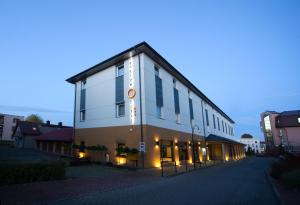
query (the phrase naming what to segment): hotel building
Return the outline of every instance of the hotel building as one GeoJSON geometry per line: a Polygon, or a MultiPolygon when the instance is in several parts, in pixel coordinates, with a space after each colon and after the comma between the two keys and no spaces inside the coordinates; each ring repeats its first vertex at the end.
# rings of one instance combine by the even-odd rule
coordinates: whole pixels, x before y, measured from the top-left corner
{"type": "Polygon", "coordinates": [[[179,163],[186,160],[191,163],[203,160],[221,160],[238,159],[244,157],[244,145],[231,139],[234,135],[234,121],[209,99],[165,59],[145,42],[142,42],[66,80],[75,85],[74,131],[74,143],[88,146],[103,145],[107,147],[107,153],[112,163],[124,163],[128,158],[120,161],[120,157],[126,158],[126,154],[118,153],[121,147],[135,148],[139,150],[138,167],[159,167],[162,161],[174,161],[179,163]]]}

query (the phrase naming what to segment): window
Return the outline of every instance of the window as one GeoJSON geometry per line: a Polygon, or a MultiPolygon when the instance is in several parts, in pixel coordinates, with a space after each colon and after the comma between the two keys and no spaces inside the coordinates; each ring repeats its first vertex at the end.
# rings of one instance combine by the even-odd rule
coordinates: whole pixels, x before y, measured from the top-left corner
{"type": "Polygon", "coordinates": [[[180,123],[180,112],[179,97],[179,93],[177,88],[176,87],[176,81],[177,80],[173,79],[173,87],[174,103],[174,107],[176,118],[176,122],[179,123],[180,123]]]}
{"type": "Polygon", "coordinates": [[[224,133],[224,123],[222,119],[222,129],[224,133]]]}
{"type": "Polygon", "coordinates": [[[225,121],[225,129],[227,135],[227,125],[225,121]]]}
{"type": "Polygon", "coordinates": [[[192,99],[190,97],[189,99],[189,103],[190,117],[191,123],[194,118],[193,105],[192,99]]]}
{"type": "Polygon", "coordinates": [[[156,106],[156,116],[159,118],[163,118],[162,107],[160,106],[156,106]]]}
{"type": "Polygon", "coordinates": [[[155,76],[159,77],[159,70],[158,66],[154,65],[156,66],[154,66],[155,76]]]}
{"type": "Polygon", "coordinates": [[[116,77],[124,76],[124,65],[119,65],[117,68],[116,73],[116,77]]]}
{"type": "Polygon", "coordinates": [[[219,117],[217,117],[218,130],[220,131],[220,128],[219,117]]]}
{"type": "Polygon", "coordinates": [[[117,150],[117,156],[126,156],[126,147],[124,143],[118,143],[117,146],[116,152],[117,150]]]}
{"type": "Polygon", "coordinates": [[[80,113],[80,121],[85,121],[86,115],[86,111],[85,110],[81,110],[80,113]]]}
{"type": "Polygon", "coordinates": [[[215,116],[213,113],[213,121],[214,129],[216,129],[215,116]]]}
{"type": "Polygon", "coordinates": [[[208,111],[209,110],[205,109],[206,117],[206,123],[208,127],[209,125],[209,120],[208,115],[208,111]]]}
{"type": "Polygon", "coordinates": [[[173,142],[171,141],[166,140],[162,140],[160,141],[161,153],[160,151],[161,155],[161,159],[162,158],[167,161],[173,161],[174,159],[173,146],[173,142]]]}
{"type": "Polygon", "coordinates": [[[86,87],[86,79],[85,79],[81,81],[81,90],[85,89],[86,87]]]}
{"type": "Polygon", "coordinates": [[[300,118],[298,118],[298,122],[300,125],[300,118]]]}
{"type": "Polygon", "coordinates": [[[125,111],[124,94],[124,65],[122,64],[117,66],[116,65],[116,70],[115,87],[115,94],[116,112],[116,117],[121,117],[125,116],[125,111]]]}
{"type": "Polygon", "coordinates": [[[179,124],[180,124],[180,114],[179,113],[174,115],[176,115],[176,123],[179,124]]]}
{"type": "Polygon", "coordinates": [[[159,118],[163,118],[163,95],[162,80],[159,76],[159,68],[155,65],[154,64],[155,76],[155,83],[156,99],[156,116],[159,118]]]}
{"type": "Polygon", "coordinates": [[[85,106],[86,102],[86,79],[85,79],[81,81],[81,86],[80,101],[80,121],[85,121],[86,117],[86,104],[85,106]]]}
{"type": "Polygon", "coordinates": [[[125,116],[125,104],[123,103],[119,103],[121,104],[117,104],[117,110],[116,108],[117,112],[117,117],[121,117],[125,116]]]}
{"type": "Polygon", "coordinates": [[[0,138],[2,138],[3,132],[3,125],[0,125],[0,138]]]}
{"type": "Polygon", "coordinates": [[[13,123],[17,123],[19,120],[20,119],[14,118],[13,119],[13,123]]]}

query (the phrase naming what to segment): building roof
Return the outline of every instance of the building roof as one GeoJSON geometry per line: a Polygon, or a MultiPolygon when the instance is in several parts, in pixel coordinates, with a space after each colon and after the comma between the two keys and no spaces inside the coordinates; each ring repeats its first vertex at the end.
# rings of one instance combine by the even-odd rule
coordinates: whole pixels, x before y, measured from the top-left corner
{"type": "Polygon", "coordinates": [[[47,123],[40,123],[24,121],[18,121],[16,126],[13,132],[13,136],[14,136],[16,131],[20,126],[20,131],[22,135],[28,135],[37,136],[42,134],[43,132],[43,128],[49,127],[50,128],[56,129],[61,128],[71,128],[70,126],[66,126],[53,124],[47,123]]]}
{"type": "Polygon", "coordinates": [[[244,145],[244,144],[237,141],[233,140],[227,138],[212,134],[210,134],[207,138],[206,136],[206,141],[209,142],[223,142],[227,143],[240,144],[244,145]]]}
{"type": "Polygon", "coordinates": [[[129,58],[137,55],[141,53],[145,53],[157,63],[165,69],[178,80],[188,87],[192,91],[202,98],[205,102],[211,106],[221,114],[225,118],[232,123],[235,122],[228,116],[217,106],[206,96],[194,85],[185,77],[173,66],[147,43],[146,42],[142,42],[112,57],[106,60],[105,60],[98,64],[67,79],[66,81],[73,84],[90,76],[96,73],[106,69],[109,67],[119,63],[129,58]]]}
{"type": "Polygon", "coordinates": [[[73,128],[62,128],[60,129],[51,131],[47,133],[41,135],[37,137],[35,137],[36,140],[43,141],[58,141],[71,142],[73,138],[73,128]]]}
{"type": "Polygon", "coordinates": [[[240,137],[243,139],[253,139],[253,136],[249,134],[244,134],[240,137]]]}
{"type": "Polygon", "coordinates": [[[280,113],[279,116],[296,116],[294,115],[299,116],[300,116],[300,110],[293,110],[291,111],[285,111],[280,113]]]}
{"type": "Polygon", "coordinates": [[[20,132],[24,135],[31,135],[35,136],[36,135],[40,135],[41,133],[39,127],[39,123],[30,122],[26,121],[19,121],[17,124],[15,131],[14,129],[14,134],[18,126],[20,128],[20,132]]]}

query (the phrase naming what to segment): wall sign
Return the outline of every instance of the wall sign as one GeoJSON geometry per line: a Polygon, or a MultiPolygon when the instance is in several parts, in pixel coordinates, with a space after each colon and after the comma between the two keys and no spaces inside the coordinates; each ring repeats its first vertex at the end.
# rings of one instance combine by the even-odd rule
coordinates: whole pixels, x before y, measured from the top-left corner
{"type": "Polygon", "coordinates": [[[136,113],[136,108],[134,99],[136,95],[136,90],[134,88],[134,68],[133,59],[132,56],[129,60],[129,88],[127,93],[129,100],[129,109],[131,124],[133,125],[135,123],[136,113]]]}

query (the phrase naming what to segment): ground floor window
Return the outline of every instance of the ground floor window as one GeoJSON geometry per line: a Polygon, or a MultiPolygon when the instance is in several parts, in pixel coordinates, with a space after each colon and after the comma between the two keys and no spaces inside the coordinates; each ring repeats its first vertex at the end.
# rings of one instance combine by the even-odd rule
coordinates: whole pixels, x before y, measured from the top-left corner
{"type": "Polygon", "coordinates": [[[126,149],[125,151],[126,147],[124,143],[118,143],[117,146],[116,150],[117,154],[117,156],[122,156],[126,157],[126,149]]]}
{"type": "Polygon", "coordinates": [[[170,161],[174,161],[174,157],[173,142],[171,141],[165,140],[161,140],[161,150],[160,148],[161,152],[161,157],[163,160],[170,161]]]}
{"type": "Polygon", "coordinates": [[[178,146],[179,158],[180,161],[184,160],[188,160],[189,158],[188,154],[187,143],[185,142],[178,142],[178,146]]]}
{"type": "Polygon", "coordinates": [[[70,143],[64,143],[64,154],[66,155],[70,155],[71,153],[71,147],[70,143]]]}
{"type": "Polygon", "coordinates": [[[61,153],[61,142],[56,142],[55,152],[57,153],[61,153]]]}

